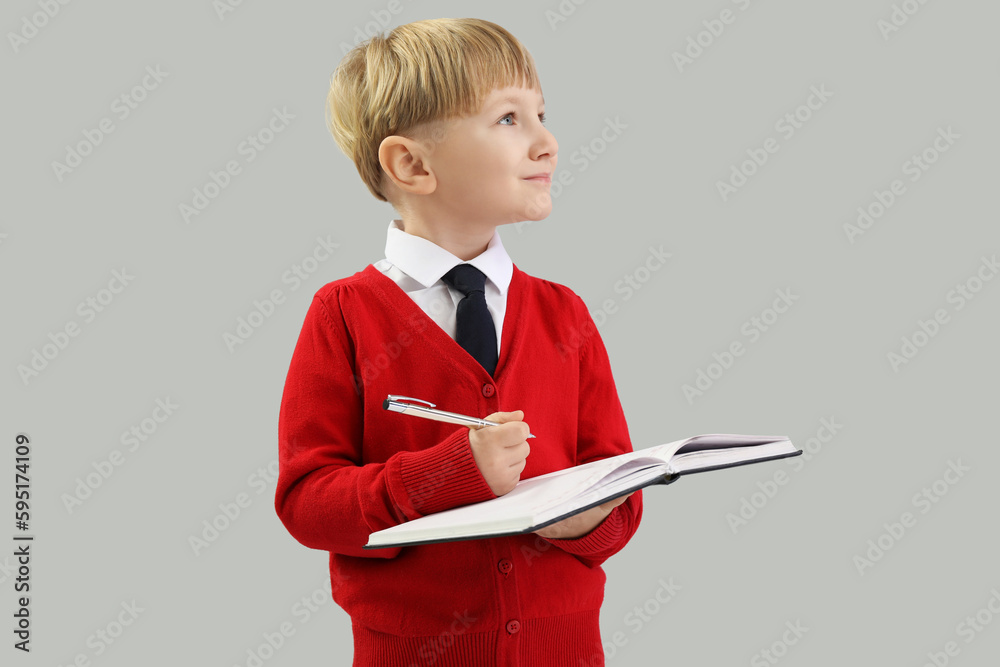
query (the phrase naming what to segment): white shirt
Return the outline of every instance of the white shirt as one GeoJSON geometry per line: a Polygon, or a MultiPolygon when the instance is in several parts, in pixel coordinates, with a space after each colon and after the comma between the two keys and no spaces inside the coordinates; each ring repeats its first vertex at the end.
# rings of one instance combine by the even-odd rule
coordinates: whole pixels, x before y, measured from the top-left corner
{"type": "Polygon", "coordinates": [[[388,226],[384,259],[374,263],[375,268],[391,279],[434,321],[452,338],[456,337],[456,317],[457,305],[464,295],[441,280],[442,276],[458,264],[469,263],[485,274],[485,299],[496,329],[497,351],[499,356],[507,293],[513,272],[513,264],[502,244],[499,234],[496,230],[485,251],[467,262],[428,240],[405,232],[397,224],[402,221],[393,219],[388,226]]]}

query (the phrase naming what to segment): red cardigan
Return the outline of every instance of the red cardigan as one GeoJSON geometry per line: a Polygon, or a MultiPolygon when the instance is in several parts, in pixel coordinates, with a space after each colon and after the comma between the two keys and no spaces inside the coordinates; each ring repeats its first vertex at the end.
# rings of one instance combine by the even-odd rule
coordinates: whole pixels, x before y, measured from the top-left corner
{"type": "Polygon", "coordinates": [[[638,527],[642,506],[641,492],[635,493],[592,531],[579,539],[550,540],[530,535],[363,551],[369,533],[434,512],[495,497],[475,465],[469,445],[468,428],[385,411],[381,405],[389,393],[429,400],[441,409],[476,416],[521,409],[534,435],[522,479],[633,450],[605,347],[582,299],[565,286],[527,275],[514,266],[507,301],[498,365],[493,378],[389,278],[369,264],[364,270],[321,287],[308,310],[288,371],[279,418],[279,470],[274,507],[287,530],[304,546],[329,551],[333,599],[352,617],[356,665],[604,665],[598,621],[605,580],[600,564],[625,546],[638,527]]]}

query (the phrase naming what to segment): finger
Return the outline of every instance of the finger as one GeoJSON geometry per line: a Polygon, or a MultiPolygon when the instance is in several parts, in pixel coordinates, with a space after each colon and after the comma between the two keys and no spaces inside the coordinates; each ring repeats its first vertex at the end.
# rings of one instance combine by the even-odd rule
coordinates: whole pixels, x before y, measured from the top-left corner
{"type": "MultiPolygon", "coordinates": [[[[519,428],[512,427],[497,433],[494,441],[496,445],[508,451],[523,446],[528,447],[526,437],[527,433],[521,432],[519,428]]],[[[500,427],[492,427],[499,431],[500,427]]]]}
{"type": "Polygon", "coordinates": [[[530,447],[524,440],[519,442],[505,447],[504,450],[504,455],[508,460],[512,462],[525,460],[530,453],[530,447]]]}
{"type": "Polygon", "coordinates": [[[602,504],[601,506],[603,509],[610,510],[624,503],[633,493],[628,494],[614,499],[602,504]]]}
{"type": "Polygon", "coordinates": [[[518,410],[511,412],[496,412],[489,415],[485,418],[488,421],[493,421],[501,423],[512,421],[521,421],[523,418],[523,411],[518,410]]]}
{"type": "Polygon", "coordinates": [[[511,465],[509,469],[513,473],[519,476],[526,466],[526,460],[522,459],[521,460],[511,465]]]}

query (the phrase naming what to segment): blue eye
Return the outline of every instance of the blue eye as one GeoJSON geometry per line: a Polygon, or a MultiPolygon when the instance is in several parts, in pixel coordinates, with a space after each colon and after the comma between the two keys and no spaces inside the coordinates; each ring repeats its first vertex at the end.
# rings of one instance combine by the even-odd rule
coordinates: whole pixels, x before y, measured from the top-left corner
{"type": "MultiPolygon", "coordinates": [[[[502,121],[506,118],[516,116],[515,112],[509,112],[502,117],[498,122],[502,121]]],[[[543,112],[543,114],[539,114],[539,120],[543,125],[546,121],[546,116],[543,112]]]]}

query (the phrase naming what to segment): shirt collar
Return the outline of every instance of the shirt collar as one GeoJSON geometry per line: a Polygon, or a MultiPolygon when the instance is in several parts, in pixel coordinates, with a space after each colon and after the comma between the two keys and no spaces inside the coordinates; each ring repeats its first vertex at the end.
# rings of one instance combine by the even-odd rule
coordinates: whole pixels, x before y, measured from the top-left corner
{"type": "Polygon", "coordinates": [[[404,232],[399,226],[399,220],[395,219],[389,222],[385,250],[385,257],[390,263],[427,288],[439,281],[445,273],[458,264],[467,263],[482,271],[497,288],[502,295],[506,294],[513,274],[513,263],[502,244],[499,234],[496,230],[485,251],[467,262],[457,257],[443,248],[424,238],[404,232]]]}

